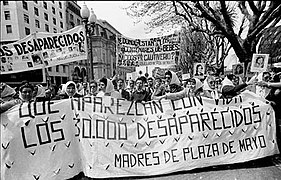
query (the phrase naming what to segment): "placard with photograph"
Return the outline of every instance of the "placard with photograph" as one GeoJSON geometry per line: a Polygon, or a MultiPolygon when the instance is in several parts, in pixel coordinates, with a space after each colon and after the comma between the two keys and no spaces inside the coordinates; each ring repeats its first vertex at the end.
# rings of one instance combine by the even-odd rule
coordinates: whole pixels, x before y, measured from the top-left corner
{"type": "Polygon", "coordinates": [[[202,63],[195,63],[194,66],[193,76],[195,77],[199,77],[200,78],[204,77],[205,71],[205,65],[202,63]]]}
{"type": "Polygon", "coordinates": [[[268,64],[269,54],[253,54],[253,56],[251,64],[251,72],[262,72],[266,71],[268,64]]]}
{"type": "Polygon", "coordinates": [[[244,74],[244,63],[237,63],[239,64],[235,64],[231,67],[233,67],[233,74],[239,76],[243,76],[244,74]]]}

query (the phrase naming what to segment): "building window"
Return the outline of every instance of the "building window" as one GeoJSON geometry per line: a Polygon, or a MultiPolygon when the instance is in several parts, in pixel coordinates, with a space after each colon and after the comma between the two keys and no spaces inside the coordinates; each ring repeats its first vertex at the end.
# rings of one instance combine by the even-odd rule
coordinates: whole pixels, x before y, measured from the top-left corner
{"type": "Polygon", "coordinates": [[[53,28],[53,32],[56,33],[57,33],[57,29],[55,28],[53,28]]]}
{"type": "Polygon", "coordinates": [[[47,4],[44,0],[43,5],[43,6],[46,10],[47,8],[47,4]]]}
{"type": "Polygon", "coordinates": [[[4,5],[9,5],[9,2],[7,0],[3,0],[3,5],[6,6],[4,5]]]}
{"type": "Polygon", "coordinates": [[[59,8],[62,9],[62,4],[63,3],[59,2],[59,8]]]}
{"type": "Polygon", "coordinates": [[[4,11],[5,20],[10,20],[11,19],[10,15],[10,11],[4,11]]]}
{"type": "Polygon", "coordinates": [[[63,22],[60,22],[60,27],[63,28],[63,22]]]}
{"type": "Polygon", "coordinates": [[[28,35],[30,34],[30,29],[29,28],[25,28],[25,34],[28,35]]]}
{"type": "Polygon", "coordinates": [[[6,25],[6,30],[7,34],[12,33],[12,25],[6,25]]]}
{"type": "Polygon", "coordinates": [[[53,18],[53,24],[56,25],[56,20],[57,19],[53,18]]]}
{"type": "Polygon", "coordinates": [[[59,12],[60,18],[63,18],[62,12],[59,12]]]}
{"type": "Polygon", "coordinates": [[[48,71],[52,71],[52,67],[48,67],[48,71]]]}
{"type": "Polygon", "coordinates": [[[66,67],[67,66],[63,65],[63,73],[66,73],[66,67]]]}
{"type": "Polygon", "coordinates": [[[34,14],[38,16],[39,16],[39,12],[38,8],[34,7],[34,14]]]}
{"type": "Polygon", "coordinates": [[[56,65],[56,72],[59,72],[59,65],[56,65]]]}
{"type": "Polygon", "coordinates": [[[45,24],[45,31],[49,32],[49,25],[47,24],[45,24]]]}
{"type": "Polygon", "coordinates": [[[52,7],[52,13],[55,14],[55,9],[56,8],[52,7]]]}
{"type": "Polygon", "coordinates": [[[24,22],[28,24],[29,24],[29,16],[25,14],[24,15],[24,22]]]}
{"type": "Polygon", "coordinates": [[[47,22],[48,20],[48,14],[44,13],[44,17],[47,22]]]}
{"type": "Polygon", "coordinates": [[[71,29],[72,28],[76,27],[75,26],[74,22],[70,22],[71,29]]]}
{"type": "Polygon", "coordinates": [[[38,28],[40,28],[40,24],[39,20],[36,19],[35,22],[35,26],[38,28]]]}
{"type": "Polygon", "coordinates": [[[74,15],[70,14],[70,20],[73,20],[73,16],[74,15]]]}
{"type": "Polygon", "coordinates": [[[25,10],[28,10],[28,6],[26,1],[22,1],[23,7],[25,10]]]}

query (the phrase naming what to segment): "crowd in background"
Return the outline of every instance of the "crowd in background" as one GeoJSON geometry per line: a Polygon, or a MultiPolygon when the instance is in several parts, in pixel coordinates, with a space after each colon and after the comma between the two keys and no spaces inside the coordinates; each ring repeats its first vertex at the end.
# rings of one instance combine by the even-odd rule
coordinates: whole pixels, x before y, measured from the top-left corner
{"type": "MultiPolygon", "coordinates": [[[[242,91],[249,90],[266,99],[275,110],[276,120],[277,143],[280,149],[281,147],[281,137],[280,133],[281,117],[281,72],[277,73],[271,72],[264,72],[256,74],[247,80],[233,74],[228,74],[223,76],[219,76],[212,72],[208,72],[208,75],[203,79],[199,79],[195,77],[188,78],[184,77],[178,77],[176,73],[172,71],[166,71],[164,77],[151,77],[141,76],[134,80],[131,79],[125,80],[116,76],[110,79],[105,76],[97,81],[85,82],[80,83],[69,81],[65,84],[61,84],[60,86],[41,84],[32,84],[28,81],[23,81],[19,87],[13,88],[5,83],[1,82],[0,89],[1,94],[0,103],[0,114],[18,104],[26,102],[33,102],[51,101],[76,97],[94,96],[98,97],[109,96],[116,98],[122,98],[130,101],[134,101],[142,103],[153,100],[170,99],[175,100],[190,96],[201,96],[214,99],[223,98],[231,98],[241,93],[242,91]]],[[[76,176],[83,177],[83,173],[76,176]]]]}
{"type": "MultiPolygon", "coordinates": [[[[17,89],[11,87],[5,83],[1,82],[0,89],[1,95],[0,104],[1,102],[0,111],[1,113],[19,103],[33,101],[44,101],[65,99],[73,97],[94,96],[100,97],[109,96],[116,98],[123,98],[129,101],[144,102],[153,100],[170,99],[177,100],[189,96],[201,96],[215,99],[222,98],[231,98],[237,95],[244,90],[249,90],[270,101],[275,110],[276,109],[280,108],[281,98],[281,73],[265,72],[256,74],[247,81],[243,80],[242,77],[232,74],[228,74],[223,77],[219,76],[212,72],[208,72],[208,75],[203,79],[199,79],[195,77],[187,78],[180,78],[174,71],[166,71],[164,77],[151,77],[141,76],[134,80],[130,79],[125,81],[125,80],[116,76],[110,79],[105,76],[97,81],[77,83],[70,81],[57,87],[54,85],[44,86],[44,84],[32,84],[28,81],[23,81],[17,89]]],[[[281,114],[277,112],[279,119],[281,114]]]]}

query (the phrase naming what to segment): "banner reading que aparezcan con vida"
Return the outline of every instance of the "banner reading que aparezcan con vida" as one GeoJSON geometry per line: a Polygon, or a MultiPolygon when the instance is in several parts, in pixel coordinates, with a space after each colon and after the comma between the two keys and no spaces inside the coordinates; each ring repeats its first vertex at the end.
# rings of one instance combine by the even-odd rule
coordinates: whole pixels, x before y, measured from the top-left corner
{"type": "Polygon", "coordinates": [[[247,91],[232,99],[223,99],[215,100],[202,97],[189,97],[173,101],[164,100],[160,101],[151,101],[143,104],[109,97],[87,97],[76,99],[70,99],[47,102],[35,102],[18,105],[6,112],[1,114],[1,179],[5,180],[18,179],[68,179],[82,171],[87,177],[99,178],[158,175],[216,165],[239,163],[261,158],[279,153],[276,141],[275,114],[272,107],[263,100],[253,93],[247,91]]]}
{"type": "Polygon", "coordinates": [[[44,67],[49,67],[67,63],[80,60],[87,59],[87,47],[86,40],[85,29],[83,25],[79,25],[67,31],[60,33],[54,33],[40,32],[31,34],[20,40],[14,43],[0,46],[1,66],[0,70],[1,74],[5,74],[14,73],[32,70],[40,69],[44,67]]]}

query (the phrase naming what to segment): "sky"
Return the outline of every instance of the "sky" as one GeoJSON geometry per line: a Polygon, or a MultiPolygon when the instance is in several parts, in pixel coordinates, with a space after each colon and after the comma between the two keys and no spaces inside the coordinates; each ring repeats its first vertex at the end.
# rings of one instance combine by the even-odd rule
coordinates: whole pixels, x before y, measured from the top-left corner
{"type": "Polygon", "coordinates": [[[131,4],[132,4],[133,1],[77,1],[78,5],[82,8],[82,5],[85,3],[89,9],[93,8],[95,15],[96,13],[97,19],[107,20],[106,21],[110,24],[123,35],[129,38],[137,38],[144,39],[154,37],[158,37],[157,33],[156,32],[150,33],[146,33],[149,31],[144,29],[148,27],[143,23],[145,22],[141,22],[134,25],[134,21],[131,17],[127,16],[126,11],[121,8],[127,7],[131,4]]]}

